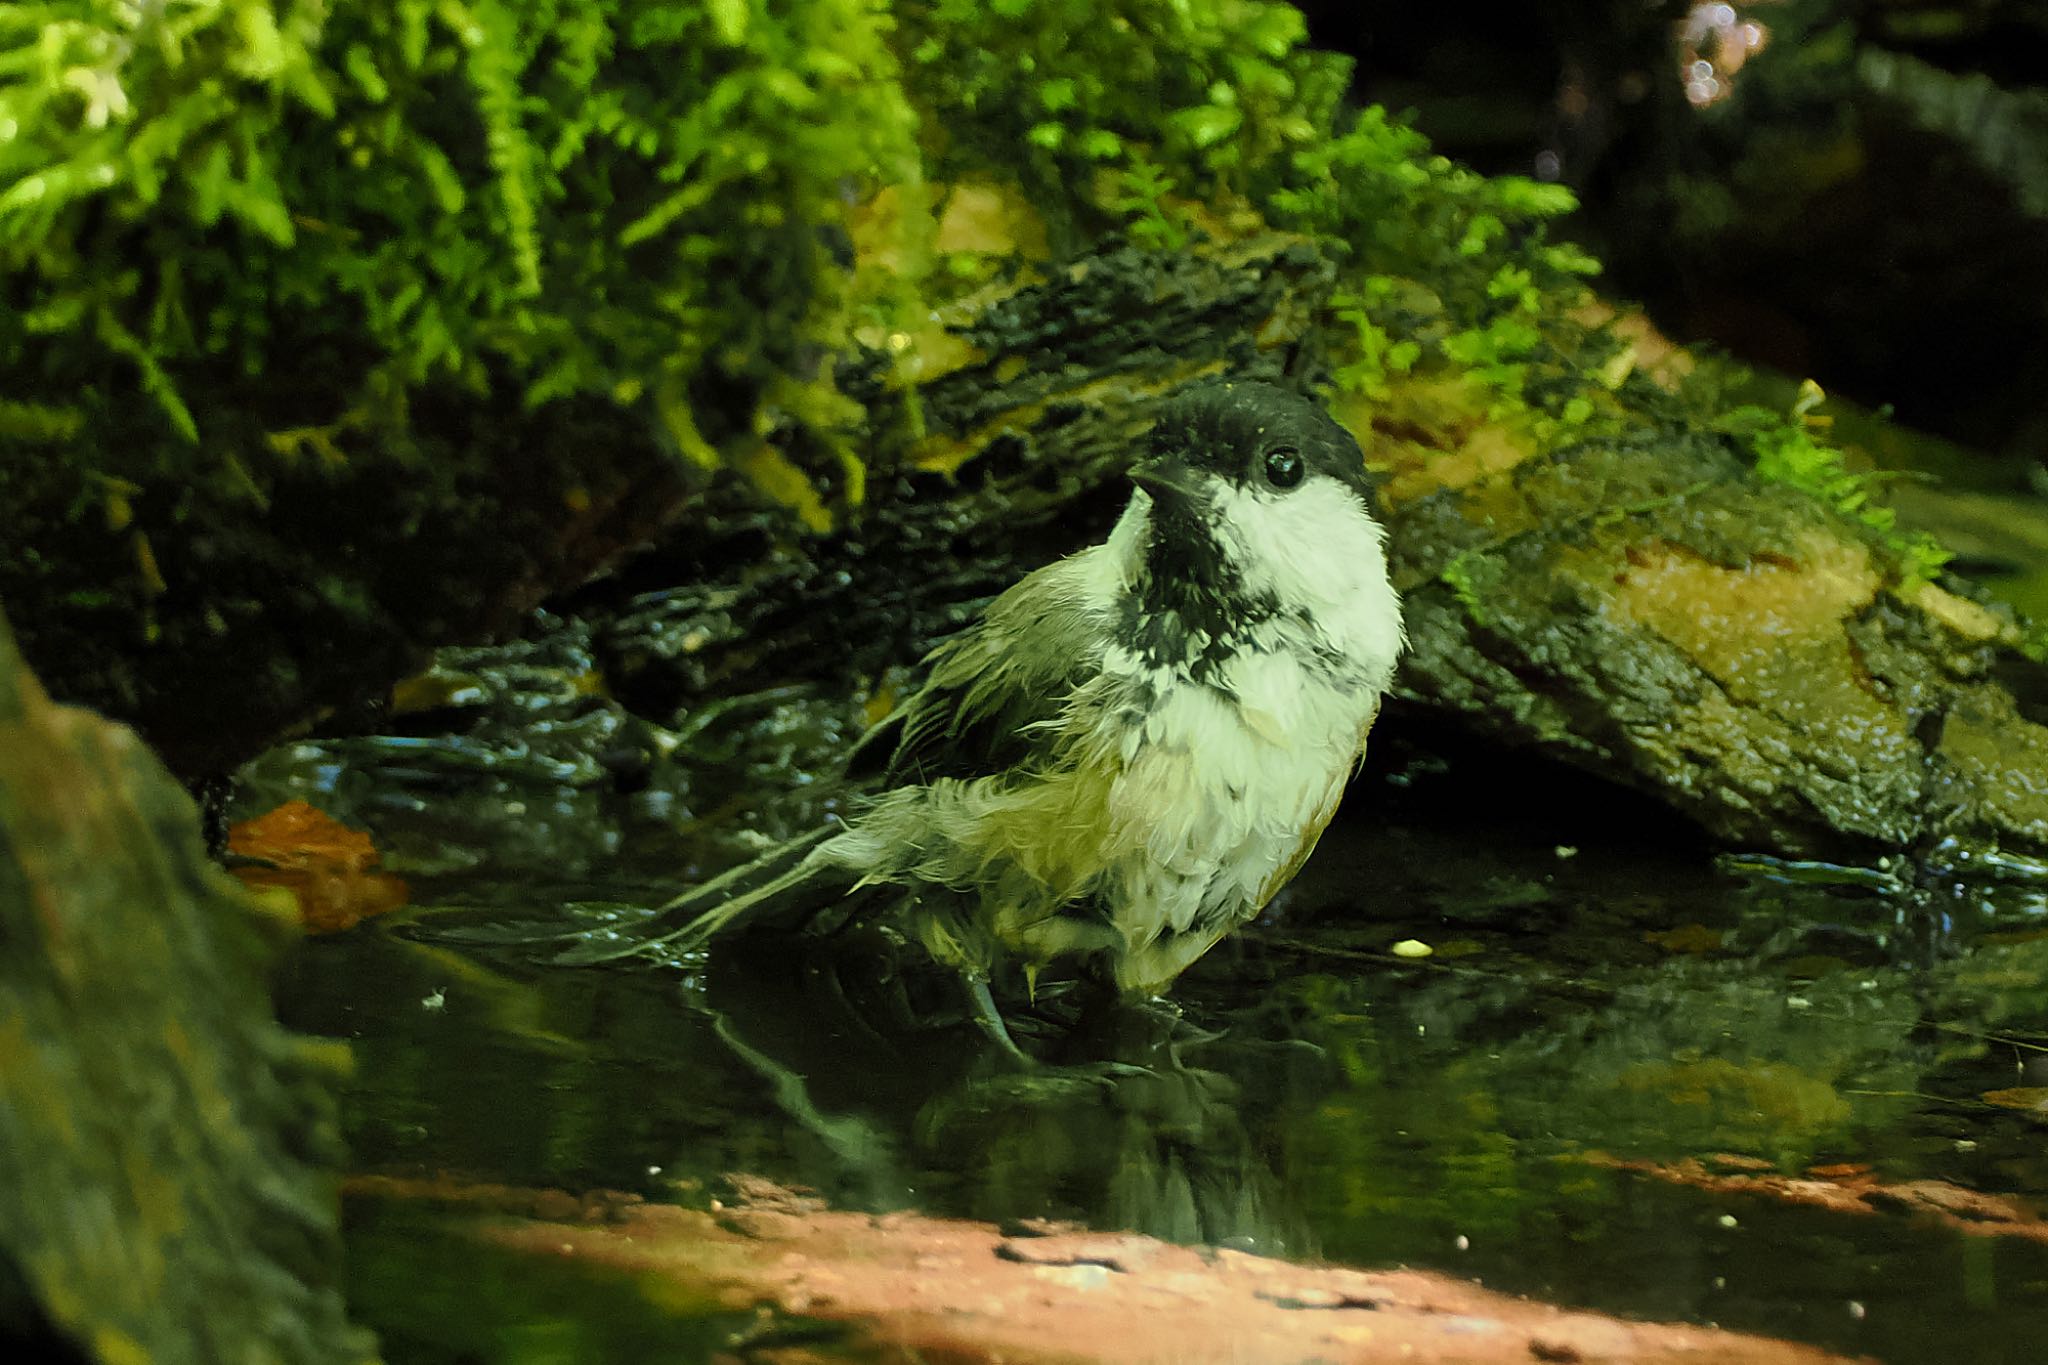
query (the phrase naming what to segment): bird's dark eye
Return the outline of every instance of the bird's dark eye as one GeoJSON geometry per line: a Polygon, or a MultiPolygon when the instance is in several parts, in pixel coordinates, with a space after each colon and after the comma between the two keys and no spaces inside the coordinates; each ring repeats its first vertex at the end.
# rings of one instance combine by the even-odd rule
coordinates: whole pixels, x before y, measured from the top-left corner
{"type": "Polygon", "coordinates": [[[1291,446],[1276,446],[1266,453],[1264,463],[1265,476],[1270,484],[1277,488],[1286,489],[1299,484],[1303,477],[1305,470],[1298,450],[1291,446]]]}

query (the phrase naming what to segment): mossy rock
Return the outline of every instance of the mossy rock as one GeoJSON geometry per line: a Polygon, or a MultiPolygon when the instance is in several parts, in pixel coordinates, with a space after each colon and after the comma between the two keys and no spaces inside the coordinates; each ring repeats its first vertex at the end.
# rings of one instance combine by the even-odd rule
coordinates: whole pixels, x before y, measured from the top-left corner
{"type": "Polygon", "coordinates": [[[376,1352],[368,1335],[349,1325],[342,1305],[337,1194],[341,1156],[332,1088],[347,1060],[339,1046],[290,1036],[273,1020],[265,974],[285,933],[204,855],[195,806],[130,730],[44,698],[0,618],[0,942],[0,1232],[0,1334],[96,1362],[369,1362],[376,1352]]]}

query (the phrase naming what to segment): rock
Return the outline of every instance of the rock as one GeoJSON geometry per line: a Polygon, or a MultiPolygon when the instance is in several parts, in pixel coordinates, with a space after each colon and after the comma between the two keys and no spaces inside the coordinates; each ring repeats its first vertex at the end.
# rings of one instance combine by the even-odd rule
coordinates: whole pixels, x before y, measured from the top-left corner
{"type": "Polygon", "coordinates": [[[3,618],[0,622],[0,988],[0,1287],[0,1337],[94,1362],[211,1365],[219,1361],[356,1362],[374,1358],[373,1340],[347,1321],[342,1302],[334,1176],[341,1157],[331,1090],[346,1053],[284,1032],[273,1020],[264,973],[289,922],[265,911],[204,856],[195,806],[132,731],[48,700],[19,657],[3,618]]]}
{"type": "Polygon", "coordinates": [[[1461,434],[1447,427],[1414,444],[1371,432],[1409,495],[1394,507],[1389,531],[1413,646],[1400,680],[1409,699],[1480,735],[1517,748],[1533,748],[1655,796],[1725,841],[1782,854],[1867,862],[1897,851],[1949,869],[1994,850],[2032,856],[2048,850],[2048,730],[2027,717],[1994,675],[1998,645],[1952,626],[1948,595],[1932,588],[1933,611],[1887,576],[1883,551],[1868,533],[1802,493],[1760,481],[1721,442],[1696,432],[1646,433],[1645,439],[1535,452],[1451,488],[1414,481],[1431,442],[1455,446],[1461,434]]]}

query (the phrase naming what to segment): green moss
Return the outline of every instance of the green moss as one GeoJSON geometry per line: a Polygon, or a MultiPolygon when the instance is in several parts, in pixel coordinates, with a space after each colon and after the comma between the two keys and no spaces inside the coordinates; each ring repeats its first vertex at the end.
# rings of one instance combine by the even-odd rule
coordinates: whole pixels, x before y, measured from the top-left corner
{"type": "Polygon", "coordinates": [[[1841,452],[1818,439],[1815,431],[1828,423],[1817,411],[1826,398],[1819,385],[1808,379],[1787,414],[1752,405],[1732,409],[1720,418],[1716,427],[1746,443],[1755,456],[1757,473],[1762,477],[1803,491],[1874,532],[1897,559],[1896,580],[1903,590],[1936,578],[1952,554],[1928,533],[1900,531],[1892,509],[1873,500],[1879,483],[1873,475],[1852,471],[1844,464],[1841,452]]]}
{"type": "Polygon", "coordinates": [[[1485,600],[1486,594],[1498,588],[1504,571],[1504,562],[1473,549],[1453,557],[1440,572],[1439,576],[1451,589],[1456,599],[1474,625],[1483,628],[1491,624],[1492,613],[1485,600]]]}
{"type": "MultiPolygon", "coordinates": [[[[319,0],[190,0],[175,6],[44,0],[0,9],[0,345],[0,445],[36,452],[85,448],[104,473],[211,485],[260,504],[275,462],[420,457],[411,414],[449,389],[629,406],[694,463],[766,471],[813,527],[865,485],[848,433],[863,419],[836,389],[830,358],[851,352],[857,325],[903,318],[917,294],[963,287],[929,241],[921,183],[989,173],[1016,184],[1047,219],[1055,251],[1121,228],[1138,246],[1176,251],[1237,211],[1316,238],[1343,260],[1343,285],[1328,311],[1341,385],[1377,400],[1411,374],[1473,378],[1495,417],[1555,447],[1670,418],[1671,397],[1615,365],[1622,342],[1579,316],[1597,262],[1547,233],[1574,202],[1563,187],[1464,170],[1383,109],[1344,110],[1347,60],[1308,49],[1299,12],[1264,0],[564,0],[400,0],[336,7],[319,0]],[[895,264],[883,266],[855,206],[883,186],[899,189],[895,264]]],[[[1938,570],[1938,551],[1897,535],[1805,426],[1734,413],[1723,429],[1755,450],[1764,473],[1817,494],[1885,535],[1909,582],[1938,570]]],[[[1713,422],[1719,400],[1693,395],[1681,421],[1713,422]]]]}
{"type": "Polygon", "coordinates": [[[1124,0],[1108,6],[1080,0],[937,0],[902,7],[913,101],[924,113],[935,176],[991,167],[1016,177],[1069,241],[1118,226],[1141,245],[1178,250],[1193,224],[1170,194],[1214,208],[1246,203],[1275,226],[1312,235],[1346,260],[1347,285],[1333,302],[1332,319],[1344,344],[1338,382],[1373,399],[1410,371],[1453,368],[1478,379],[1497,409],[1546,442],[1584,437],[1603,411],[1599,367],[1620,345],[1569,319],[1598,264],[1576,247],[1547,240],[1545,224],[1575,207],[1569,190],[1522,177],[1482,177],[1432,153],[1425,138],[1380,108],[1346,112],[1347,60],[1305,48],[1301,17],[1291,6],[1235,0],[1124,0]]]}
{"type": "Polygon", "coordinates": [[[1397,341],[1389,327],[1378,320],[1391,310],[1391,303],[1400,291],[1401,281],[1389,276],[1375,275],[1362,280],[1355,289],[1341,291],[1331,299],[1336,321],[1349,331],[1350,358],[1334,376],[1341,386],[1375,400],[1387,398],[1391,379],[1411,372],[1421,355],[1421,344],[1408,335],[1397,341]]]}
{"type": "Polygon", "coordinates": [[[1223,190],[1257,198],[1286,182],[1292,156],[1325,140],[1350,68],[1345,58],[1304,49],[1305,23],[1292,5],[1241,0],[926,0],[898,5],[914,100],[928,113],[926,138],[940,176],[991,165],[1013,175],[1068,228],[1086,232],[1123,211],[1095,196],[1099,169],[1144,178],[1147,166],[1162,166],[1186,195],[1203,200],[1223,190]]]}
{"type": "Polygon", "coordinates": [[[1118,176],[1119,195],[1111,201],[1111,207],[1127,217],[1127,231],[1132,239],[1141,245],[1165,251],[1178,251],[1188,244],[1191,235],[1186,213],[1169,202],[1167,196],[1175,187],[1175,182],[1159,165],[1134,155],[1130,165],[1118,176]]]}
{"type": "Polygon", "coordinates": [[[1359,343],[1340,381],[1369,397],[1381,396],[1389,379],[1415,368],[1453,366],[1477,377],[1509,409],[1533,408],[1566,425],[1580,426],[1594,411],[1584,399],[1585,330],[1568,322],[1569,308],[1584,300],[1584,277],[1597,272],[1598,264],[1573,246],[1547,242],[1543,224],[1575,207],[1569,190],[1515,176],[1485,178],[1430,153],[1426,139],[1377,108],[1367,108],[1349,126],[1293,155],[1288,180],[1265,197],[1268,211],[1282,225],[1314,233],[1346,252],[1363,281],[1338,299],[1338,315],[1359,343]]]}
{"type": "Polygon", "coordinates": [[[438,386],[518,385],[531,405],[580,394],[646,404],[656,421],[682,397],[722,383],[767,395],[820,346],[842,345],[849,298],[830,227],[846,216],[848,185],[915,180],[920,168],[880,0],[697,4],[593,0],[412,0],[334,7],[312,0],[197,0],[174,6],[50,0],[1,14],[0,261],[12,307],[0,311],[0,367],[11,399],[0,432],[144,435],[135,465],[221,475],[203,456],[174,453],[245,427],[251,377],[301,379],[273,428],[328,429],[346,454],[406,454],[408,402],[438,386]],[[109,415],[140,391],[155,409],[140,433],[109,415]]]}

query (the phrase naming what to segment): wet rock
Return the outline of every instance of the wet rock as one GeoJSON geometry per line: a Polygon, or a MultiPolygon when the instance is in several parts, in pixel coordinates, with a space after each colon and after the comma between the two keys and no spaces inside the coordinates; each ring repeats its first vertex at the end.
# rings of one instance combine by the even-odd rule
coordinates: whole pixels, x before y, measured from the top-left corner
{"type": "Polygon", "coordinates": [[[52,705],[23,665],[0,619],[0,944],[0,1286],[0,1337],[103,1362],[368,1361],[374,1346],[343,1314],[336,1213],[328,1170],[341,1159],[330,1091],[346,1052],[283,1033],[271,1016],[264,969],[290,921],[267,921],[249,897],[205,858],[195,806],[132,732],[76,709],[52,705]]]}
{"type": "MultiPolygon", "coordinates": [[[[1725,1365],[1816,1365],[1841,1358],[1812,1347],[1706,1328],[1613,1319],[1496,1294],[1450,1277],[1409,1271],[1370,1272],[1204,1252],[1132,1236],[1075,1238],[1075,1245],[1114,1242],[1124,1272],[1090,1261],[1049,1264],[1001,1255],[1008,1243],[994,1225],[905,1214],[881,1229],[868,1216],[823,1208],[750,1225],[752,1236],[737,1236],[698,1212],[647,1205],[610,1226],[499,1217],[468,1221],[474,1236],[539,1257],[573,1256],[582,1264],[665,1278],[682,1289],[681,1301],[729,1288],[734,1299],[856,1326],[876,1343],[923,1358],[1012,1362],[1390,1359],[1477,1364],[1531,1360],[1712,1361],[1725,1365]]],[[[531,1191],[477,1190],[389,1178],[360,1178],[352,1191],[366,1201],[449,1206],[455,1220],[532,1208],[531,1191]]],[[[758,1182],[751,1187],[778,1210],[789,1203],[758,1182]]]]}
{"type": "Polygon", "coordinates": [[[2048,785],[2040,777],[2048,730],[2023,715],[1989,675],[1994,646],[1951,627],[1888,578],[1881,547],[1807,496],[1758,481],[1713,438],[1672,432],[1643,443],[1590,444],[1539,456],[1457,487],[1424,492],[1405,453],[1411,501],[1395,506],[1390,531],[1413,644],[1401,681],[1410,698],[1506,744],[1537,749],[1659,797],[1724,840],[1779,852],[1864,860],[1903,850],[1948,866],[1959,846],[2033,853],[2048,848],[2048,785]]]}

